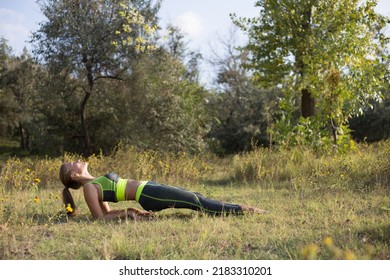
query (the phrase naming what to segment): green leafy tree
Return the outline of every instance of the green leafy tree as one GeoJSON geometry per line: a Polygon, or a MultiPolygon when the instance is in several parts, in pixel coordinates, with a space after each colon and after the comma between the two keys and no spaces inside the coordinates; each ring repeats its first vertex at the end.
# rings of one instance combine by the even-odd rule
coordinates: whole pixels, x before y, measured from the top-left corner
{"type": "Polygon", "coordinates": [[[357,141],[363,141],[370,142],[379,141],[387,139],[390,139],[390,48],[387,52],[387,58],[383,62],[387,70],[387,74],[385,75],[385,79],[387,82],[383,90],[383,102],[377,102],[371,107],[365,109],[364,114],[360,116],[354,117],[350,120],[350,126],[352,133],[353,138],[357,141]]]}
{"type": "Polygon", "coordinates": [[[91,144],[87,121],[87,105],[97,86],[100,81],[106,79],[120,80],[122,76],[128,69],[129,62],[138,53],[153,49],[152,45],[148,43],[156,28],[154,23],[159,6],[159,2],[153,5],[151,0],[147,1],[143,0],[120,0],[116,1],[106,0],[48,0],[39,2],[42,12],[47,17],[47,21],[41,22],[39,30],[33,34],[32,40],[35,44],[34,54],[46,64],[51,73],[65,75],[70,75],[78,79],[79,85],[83,92],[83,96],[80,105],[80,117],[84,146],[84,154],[88,155],[91,151],[91,144]]]}
{"type": "Polygon", "coordinates": [[[184,34],[179,27],[170,24],[167,28],[168,34],[166,37],[166,42],[165,47],[170,54],[175,58],[182,60],[184,58],[186,50],[187,50],[187,43],[185,40],[185,36],[184,34]]]}
{"type": "Polygon", "coordinates": [[[182,63],[173,57],[161,47],[151,55],[141,55],[134,59],[131,67],[132,71],[125,77],[124,81],[117,83],[107,80],[100,84],[95,98],[91,100],[91,105],[96,109],[90,119],[91,140],[99,145],[103,152],[109,152],[119,143],[129,145],[143,149],[149,149],[174,152],[184,151],[191,152],[198,152],[204,144],[203,137],[207,126],[207,116],[204,104],[205,90],[198,84],[185,77],[186,69],[182,63]],[[115,91],[115,95],[107,94],[111,91],[115,91]]]}
{"type": "Polygon", "coordinates": [[[253,79],[262,85],[272,87],[281,87],[285,96],[279,105],[283,113],[276,127],[279,131],[279,138],[285,143],[291,138],[287,135],[289,131],[296,135],[300,135],[308,141],[321,145],[322,141],[329,139],[336,143],[342,140],[339,136],[348,131],[346,125],[350,117],[360,113],[372,100],[377,101],[381,100],[380,89],[384,80],[383,75],[384,71],[380,64],[383,49],[388,41],[382,32],[389,20],[373,11],[377,1],[373,0],[362,1],[356,0],[258,0],[255,5],[260,9],[260,16],[250,19],[233,17],[234,21],[249,35],[250,40],[246,48],[251,54],[251,60],[247,65],[253,72],[253,79]],[[297,124],[293,119],[298,108],[302,117],[297,124]]]}
{"type": "Polygon", "coordinates": [[[242,66],[248,59],[248,52],[237,50],[238,42],[237,29],[232,29],[230,35],[220,40],[220,44],[216,46],[213,52],[213,57],[210,62],[216,69],[217,76],[214,82],[215,86],[215,94],[210,96],[208,107],[212,115],[212,125],[207,137],[212,148],[217,154],[229,154],[249,150],[257,145],[260,146],[269,146],[269,140],[267,130],[272,120],[272,114],[275,109],[275,104],[277,95],[274,91],[262,89],[256,86],[250,78],[250,72],[242,66]]]}
{"type": "Polygon", "coordinates": [[[4,92],[4,76],[7,70],[7,63],[11,56],[11,49],[8,45],[7,40],[2,37],[0,37],[0,101],[1,99],[0,106],[0,135],[2,136],[6,136],[8,128],[8,119],[10,119],[6,116],[9,114],[9,107],[7,102],[6,101],[6,96],[4,92]]]}
{"type": "Polygon", "coordinates": [[[172,57],[178,60],[183,63],[187,71],[184,73],[185,79],[189,79],[190,81],[195,83],[199,82],[199,76],[200,72],[199,67],[200,62],[203,58],[201,53],[188,49],[188,41],[186,41],[185,35],[179,27],[172,25],[168,25],[167,29],[168,33],[164,47],[172,57]]]}
{"type": "Polygon", "coordinates": [[[135,63],[130,78],[127,82],[126,93],[127,97],[130,101],[122,105],[127,107],[123,109],[133,112],[135,116],[127,127],[130,142],[142,148],[149,148],[175,152],[184,151],[197,152],[204,146],[203,137],[207,128],[207,113],[205,109],[205,99],[207,93],[200,84],[187,75],[188,71],[184,63],[172,56],[161,47],[153,56],[142,56],[135,63]],[[137,131],[136,135],[130,130],[137,131]]]}
{"type": "Polygon", "coordinates": [[[2,76],[3,91],[2,102],[6,107],[7,109],[3,116],[14,134],[19,135],[20,139],[20,148],[23,150],[30,150],[30,140],[31,132],[29,128],[33,118],[33,113],[34,109],[33,104],[33,100],[35,95],[35,77],[38,65],[36,65],[26,49],[24,49],[23,54],[17,57],[9,57],[5,65],[5,70],[2,76]]]}
{"type": "Polygon", "coordinates": [[[8,43],[6,39],[2,37],[0,37],[0,74],[3,74],[5,69],[6,69],[6,65],[5,65],[9,57],[11,57],[12,50],[8,43]]]}
{"type": "Polygon", "coordinates": [[[114,83],[109,79],[100,84],[95,96],[91,103],[95,109],[90,121],[91,139],[101,147],[104,152],[110,152],[119,142],[143,149],[155,149],[174,152],[182,151],[197,152],[204,146],[203,137],[207,127],[207,116],[204,99],[207,93],[199,83],[195,75],[196,63],[188,59],[188,54],[191,59],[193,55],[186,46],[184,37],[178,29],[173,29],[164,43],[152,55],[144,54],[139,55],[131,61],[130,71],[123,75],[123,81],[114,83]],[[130,112],[130,116],[122,112],[130,112]],[[108,93],[114,91],[115,95],[108,93]]]}
{"type": "MultiPolygon", "coordinates": [[[[79,87],[79,80],[73,78],[69,75],[57,75],[48,71],[43,66],[41,70],[35,75],[35,90],[40,94],[36,94],[33,100],[34,112],[34,121],[30,126],[33,134],[31,146],[33,153],[40,154],[57,156],[63,154],[64,151],[79,153],[83,153],[83,137],[80,132],[79,117],[79,108],[74,104],[78,104],[85,94],[79,87]]],[[[91,101],[96,99],[92,97],[91,101]]]]}

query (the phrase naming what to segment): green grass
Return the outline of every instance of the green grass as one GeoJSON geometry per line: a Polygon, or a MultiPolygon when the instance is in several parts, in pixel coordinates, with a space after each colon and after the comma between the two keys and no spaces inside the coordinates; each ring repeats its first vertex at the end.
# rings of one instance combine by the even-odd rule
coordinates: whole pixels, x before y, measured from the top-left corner
{"type": "MultiPolygon", "coordinates": [[[[153,221],[138,222],[122,220],[106,222],[92,220],[82,196],[82,191],[73,192],[80,213],[76,218],[68,219],[62,210],[60,195],[61,185],[57,177],[60,159],[11,159],[3,164],[0,176],[0,259],[219,259],[354,259],[390,259],[390,191],[389,187],[390,143],[386,142],[373,146],[359,146],[359,150],[341,155],[317,155],[307,150],[277,151],[260,150],[230,158],[219,159],[208,156],[166,155],[150,152],[141,153],[131,149],[124,148],[116,155],[105,156],[101,155],[90,158],[90,165],[94,175],[111,167],[126,177],[152,179],[182,186],[214,199],[251,205],[269,210],[269,214],[220,217],[211,217],[193,211],[172,209],[159,212],[153,221]],[[134,163],[143,163],[142,170],[134,163]]],[[[136,202],[121,202],[116,204],[111,204],[112,208],[138,207],[136,202]]],[[[69,160],[77,155],[65,155],[69,160]]]]}

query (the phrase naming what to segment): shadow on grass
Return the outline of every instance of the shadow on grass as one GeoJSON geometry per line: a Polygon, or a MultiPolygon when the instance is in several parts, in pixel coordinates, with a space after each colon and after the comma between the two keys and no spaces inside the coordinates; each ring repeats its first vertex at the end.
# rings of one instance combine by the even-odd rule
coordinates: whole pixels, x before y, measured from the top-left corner
{"type": "Polygon", "coordinates": [[[370,243],[377,243],[377,242],[389,245],[390,247],[390,224],[386,225],[383,225],[379,227],[371,228],[358,232],[358,235],[362,241],[370,243]]]}
{"type": "Polygon", "coordinates": [[[237,181],[233,178],[224,178],[222,179],[213,179],[201,180],[200,183],[208,186],[217,187],[224,187],[231,186],[237,183],[237,181]]]}
{"type": "MultiPolygon", "coordinates": [[[[57,224],[65,224],[70,222],[75,223],[88,223],[93,222],[98,220],[94,219],[91,215],[85,214],[80,214],[72,217],[68,217],[64,212],[59,212],[51,215],[45,214],[30,213],[26,215],[27,220],[36,225],[57,224]]],[[[167,220],[177,220],[190,221],[198,217],[203,215],[208,216],[208,215],[200,213],[194,211],[186,213],[182,212],[169,213],[165,213],[157,214],[149,220],[141,220],[135,221],[131,219],[126,220],[130,223],[133,222],[149,222],[167,220]]],[[[106,223],[114,224],[123,223],[126,219],[121,219],[117,219],[107,220],[100,220],[101,222],[106,223]]]]}
{"type": "Polygon", "coordinates": [[[35,213],[31,214],[31,213],[27,214],[26,217],[32,224],[43,225],[50,223],[55,224],[61,224],[70,222],[81,223],[89,222],[93,221],[92,217],[91,217],[87,215],[78,215],[73,217],[69,217],[63,212],[59,212],[51,215],[47,214],[39,214],[35,213]]]}

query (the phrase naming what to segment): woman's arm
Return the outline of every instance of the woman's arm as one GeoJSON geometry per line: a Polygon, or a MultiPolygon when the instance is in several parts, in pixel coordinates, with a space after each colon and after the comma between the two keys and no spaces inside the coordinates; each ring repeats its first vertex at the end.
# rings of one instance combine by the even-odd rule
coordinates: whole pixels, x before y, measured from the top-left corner
{"type": "Polygon", "coordinates": [[[130,218],[135,220],[144,219],[149,219],[152,213],[140,210],[134,208],[130,208],[121,210],[111,210],[107,202],[100,202],[98,195],[98,189],[92,184],[83,186],[84,193],[84,197],[93,217],[97,219],[105,219],[110,220],[108,219],[123,218],[130,218]]]}
{"type": "Polygon", "coordinates": [[[104,202],[106,201],[102,202],[98,202],[100,203],[100,206],[104,214],[108,213],[109,211],[110,213],[110,208],[108,202],[104,202]]]}

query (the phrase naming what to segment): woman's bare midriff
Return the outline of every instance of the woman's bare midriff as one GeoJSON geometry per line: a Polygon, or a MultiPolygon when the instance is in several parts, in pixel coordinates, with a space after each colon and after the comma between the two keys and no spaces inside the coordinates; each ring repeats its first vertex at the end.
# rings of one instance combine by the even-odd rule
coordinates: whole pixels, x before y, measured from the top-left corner
{"type": "Polygon", "coordinates": [[[134,180],[128,180],[126,186],[126,192],[125,190],[126,196],[126,200],[135,200],[136,190],[137,192],[138,187],[141,183],[140,181],[134,180]]]}

